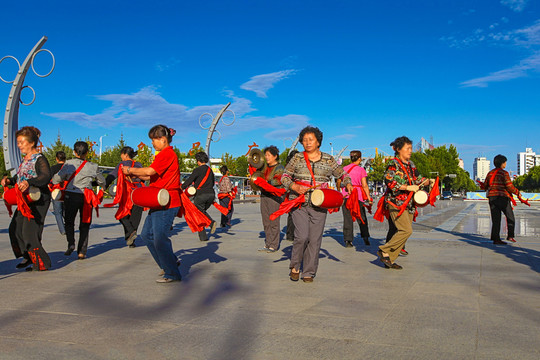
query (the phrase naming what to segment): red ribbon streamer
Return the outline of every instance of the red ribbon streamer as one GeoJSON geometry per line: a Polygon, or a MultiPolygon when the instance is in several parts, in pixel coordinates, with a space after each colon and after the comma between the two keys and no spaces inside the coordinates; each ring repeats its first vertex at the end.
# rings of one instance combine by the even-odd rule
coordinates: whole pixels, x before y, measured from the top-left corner
{"type": "Polygon", "coordinates": [[[201,231],[206,227],[210,226],[211,222],[209,218],[206,216],[190,201],[185,192],[181,192],[181,200],[182,204],[179,211],[177,215],[179,217],[185,217],[186,222],[190,228],[193,233],[201,231]]]}
{"type": "MultiPolygon", "coordinates": [[[[19,185],[15,185],[13,189],[14,189],[16,197],[17,207],[23,216],[29,219],[35,218],[34,217],[29,206],[25,195],[21,191],[18,186],[19,185]]],[[[12,206],[7,204],[7,202],[5,202],[6,207],[8,211],[10,217],[13,215],[12,206]]]]}
{"type": "Polygon", "coordinates": [[[272,221],[276,219],[280,216],[291,211],[292,209],[296,207],[300,207],[305,201],[305,196],[306,195],[302,194],[297,197],[297,198],[290,200],[286,200],[281,203],[279,208],[277,211],[270,215],[270,220],[273,220],[272,221]]]}
{"type": "Polygon", "coordinates": [[[282,188],[277,188],[268,183],[268,182],[261,177],[257,177],[253,182],[254,182],[254,184],[260,187],[266,191],[274,195],[279,197],[286,193],[286,189],[282,188]]]}
{"type": "Polygon", "coordinates": [[[359,200],[358,191],[357,192],[355,188],[354,191],[350,194],[348,199],[346,203],[346,207],[349,211],[351,215],[353,223],[359,219],[363,223],[361,224],[366,224],[362,218],[361,213],[361,209],[359,204],[359,200]]]}
{"type": "Polygon", "coordinates": [[[103,199],[103,190],[100,190],[97,195],[92,189],[84,188],[84,195],[85,201],[83,206],[82,219],[82,223],[91,223],[92,219],[92,209],[95,208],[96,210],[96,216],[99,217],[99,206],[103,199]]]}
{"type": "Polygon", "coordinates": [[[439,177],[437,177],[431,190],[429,194],[429,196],[428,200],[430,205],[434,207],[436,205],[434,205],[437,199],[437,195],[438,197],[440,195],[439,186],[439,177]]]}
{"type": "Polygon", "coordinates": [[[103,205],[108,208],[118,204],[118,209],[115,215],[115,219],[119,220],[131,214],[131,211],[134,205],[131,199],[131,192],[135,189],[135,185],[124,175],[122,169],[124,165],[120,165],[118,172],[116,193],[113,203],[103,205]]]}

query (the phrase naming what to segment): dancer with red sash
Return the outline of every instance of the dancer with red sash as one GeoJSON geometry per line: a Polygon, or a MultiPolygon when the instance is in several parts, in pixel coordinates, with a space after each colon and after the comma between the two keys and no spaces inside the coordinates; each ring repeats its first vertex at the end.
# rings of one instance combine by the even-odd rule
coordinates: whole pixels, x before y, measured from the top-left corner
{"type": "MultiPolygon", "coordinates": [[[[64,216],[64,206],[63,201],[58,201],[53,199],[51,200],[53,207],[53,213],[55,217],[59,231],[61,235],[65,235],[64,216]]],[[[66,160],[66,155],[64,151],[56,151],[55,158],[57,163],[51,166],[51,177],[58,173],[63,166],[66,160]]],[[[54,187],[52,184],[48,187],[52,191],[54,187]]]]}
{"type": "MultiPolygon", "coordinates": [[[[367,182],[367,174],[364,168],[360,166],[362,159],[362,151],[354,150],[350,152],[350,158],[352,163],[343,168],[349,175],[355,191],[350,196],[343,188],[342,190],[345,200],[342,206],[343,216],[343,234],[346,247],[353,247],[354,232],[353,227],[355,219],[360,228],[361,237],[366,245],[370,245],[369,237],[370,237],[365,207],[366,204],[371,209],[373,201],[370,195],[369,188],[367,182]]],[[[339,179],[337,183],[339,190],[340,186],[339,179]]]]}
{"type": "Polygon", "coordinates": [[[322,237],[328,210],[312,205],[310,189],[316,188],[328,188],[331,178],[341,179],[350,194],[354,190],[349,176],[330,154],[319,151],[323,138],[323,133],[316,127],[307,126],[299,133],[299,142],[304,146],[304,152],[297,153],[286,166],[285,171],[281,179],[283,186],[290,191],[289,198],[275,215],[291,211],[295,228],[293,247],[291,256],[289,277],[293,281],[298,281],[301,276],[304,282],[312,282],[317,273],[322,237]]]}
{"type": "MultiPolygon", "coordinates": [[[[109,188],[112,182],[117,179],[117,191],[113,204],[120,206],[115,217],[119,220],[123,227],[124,231],[124,237],[127,245],[131,248],[135,247],[135,241],[137,237],[137,232],[142,216],[143,208],[132,203],[131,198],[131,192],[136,188],[144,186],[143,181],[136,177],[124,177],[120,167],[125,166],[136,168],[143,168],[142,164],[134,159],[138,154],[132,147],[126,146],[121,149],[121,161],[110,174],[106,177],[106,188],[109,188]]],[[[111,203],[104,206],[109,207],[111,203]]]]}
{"type": "Polygon", "coordinates": [[[92,187],[95,186],[105,186],[105,180],[99,169],[97,164],[85,160],[89,150],[88,144],[83,141],[78,141],[73,145],[75,159],[68,159],[58,173],[54,175],[52,180],[53,184],[60,184],[66,181],[62,186],[65,192],[64,198],[65,228],[68,247],[64,255],[69,256],[75,249],[75,219],[78,212],[80,217],[79,234],[79,240],[77,248],[78,259],[85,259],[87,251],[89,236],[89,231],[92,220],[92,212],[94,208],[97,208],[103,197],[103,192],[101,189],[99,194],[95,194],[92,187]]]}
{"type": "Polygon", "coordinates": [[[219,201],[221,206],[228,209],[228,214],[221,214],[221,227],[223,228],[232,226],[231,221],[234,210],[233,201],[236,196],[237,192],[237,187],[233,187],[233,185],[229,177],[229,168],[225,165],[221,165],[220,170],[222,176],[218,184],[219,191],[218,196],[219,201]]]}
{"type": "Polygon", "coordinates": [[[278,210],[280,205],[283,200],[283,194],[285,191],[281,183],[281,177],[284,171],[283,165],[279,164],[279,151],[277,147],[272,145],[263,149],[265,159],[265,163],[261,170],[263,176],[261,177],[264,182],[262,182],[260,200],[260,209],[265,236],[265,246],[257,250],[260,251],[270,253],[277,251],[280,245],[280,221],[279,217],[272,219],[269,218],[274,212],[278,210]],[[283,193],[274,193],[279,189],[283,193]],[[263,186],[268,184],[271,186],[263,186]]]}
{"type": "Polygon", "coordinates": [[[386,244],[379,246],[378,255],[380,259],[384,264],[386,268],[397,269],[403,268],[395,262],[406,242],[412,234],[412,222],[416,215],[416,207],[412,198],[415,192],[418,191],[420,186],[429,184],[432,180],[421,177],[412,161],[410,159],[412,152],[412,141],[407,137],[403,136],[397,138],[390,144],[395,152],[395,157],[387,162],[387,167],[385,173],[385,182],[387,189],[384,195],[379,201],[377,211],[373,218],[379,221],[384,221],[384,218],[391,218],[397,230],[392,237],[386,244]]]}
{"type": "Polygon", "coordinates": [[[44,224],[51,197],[48,186],[51,176],[49,164],[45,156],[38,152],[36,146],[39,142],[40,130],[31,126],[26,126],[15,132],[17,145],[24,157],[16,175],[12,178],[4,177],[1,181],[1,186],[13,185],[17,196],[17,208],[9,226],[9,235],[12,248],[16,258],[23,257],[23,261],[15,267],[20,268],[27,268],[27,270],[34,270],[43,271],[49,269],[51,265],[51,261],[41,242],[44,224]],[[30,186],[37,187],[41,194],[38,201],[27,203],[24,194],[30,186]]]}
{"type": "MultiPolygon", "coordinates": [[[[212,234],[216,231],[217,224],[206,211],[213,205],[215,198],[215,193],[214,188],[215,180],[213,171],[207,164],[209,161],[208,155],[204,152],[199,152],[194,155],[198,165],[182,185],[182,190],[186,190],[188,187],[193,185],[196,189],[193,201],[194,205],[211,221],[210,228],[210,234],[212,234]]],[[[200,242],[201,241],[208,241],[208,236],[206,230],[204,229],[198,232],[200,242]]]]}
{"type": "Polygon", "coordinates": [[[495,245],[506,245],[507,243],[501,240],[500,235],[501,217],[501,213],[504,214],[507,220],[507,241],[516,242],[515,237],[515,219],[512,207],[512,194],[517,195],[520,200],[528,205],[526,201],[522,200],[519,190],[513,185],[508,172],[504,169],[506,168],[507,158],[503,155],[498,154],[493,160],[495,168],[488,172],[484,183],[482,183],[482,189],[487,191],[492,222],[491,239],[495,245]]]}
{"type": "Polygon", "coordinates": [[[162,208],[149,210],[140,235],[142,239],[146,244],[155,261],[162,270],[161,277],[155,281],[159,283],[169,283],[182,280],[178,267],[177,258],[174,253],[169,235],[172,224],[182,206],[179,165],[177,155],[170,144],[175,131],[164,125],[156,125],[150,129],[148,134],[153,146],[158,153],[150,166],[141,168],[126,166],[122,166],[123,174],[133,178],[150,181],[149,186],[167,190],[170,196],[170,202],[162,208]]]}

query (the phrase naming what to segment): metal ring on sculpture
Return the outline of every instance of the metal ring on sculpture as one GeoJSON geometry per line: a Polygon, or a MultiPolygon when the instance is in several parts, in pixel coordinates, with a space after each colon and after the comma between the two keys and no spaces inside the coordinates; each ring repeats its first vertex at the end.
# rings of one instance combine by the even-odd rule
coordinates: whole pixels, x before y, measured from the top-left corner
{"type": "Polygon", "coordinates": [[[235,121],[235,114],[232,110],[228,109],[223,113],[221,120],[222,122],[225,126],[232,126],[235,121]],[[226,115],[224,114],[228,112],[231,112],[233,114],[233,118],[231,122],[227,124],[223,118],[223,115],[226,115]]]}
{"type": "MultiPolygon", "coordinates": [[[[18,70],[16,71],[19,71],[21,66],[20,67],[20,63],[14,56],[8,55],[9,56],[5,56],[1,59],[0,60],[0,64],[4,59],[9,58],[11,58],[15,60],[16,61],[18,65],[18,70]]],[[[0,80],[1,80],[5,83],[10,84],[14,82],[15,80],[15,79],[11,81],[7,81],[0,76],[0,80]]]]}
{"type": "Polygon", "coordinates": [[[209,113],[203,113],[199,118],[199,124],[202,129],[206,130],[210,128],[211,124],[207,127],[204,127],[201,123],[201,121],[202,117],[206,115],[210,116],[212,120],[214,119],[213,115],[212,115],[209,113]]]}
{"type": "Polygon", "coordinates": [[[26,106],[29,106],[33,104],[36,99],[36,93],[34,89],[30,86],[23,86],[21,90],[21,93],[24,88],[30,88],[32,90],[33,94],[33,98],[31,102],[29,103],[25,103],[21,100],[23,99],[19,99],[20,103],[26,106]]]}
{"type": "Polygon", "coordinates": [[[46,49],[40,49],[33,54],[31,62],[31,67],[35,75],[43,78],[49,76],[53,71],[55,67],[55,60],[54,56],[50,50],[46,49]],[[51,70],[45,75],[41,75],[36,72],[34,66],[34,60],[37,54],[43,51],[45,51],[47,52],[51,55],[53,62],[51,70]]]}
{"type": "Polygon", "coordinates": [[[215,129],[214,132],[212,135],[211,141],[215,142],[219,142],[221,138],[221,134],[219,130],[215,129]],[[213,138],[213,134],[216,133],[217,132],[219,136],[217,140],[214,140],[213,138]]]}

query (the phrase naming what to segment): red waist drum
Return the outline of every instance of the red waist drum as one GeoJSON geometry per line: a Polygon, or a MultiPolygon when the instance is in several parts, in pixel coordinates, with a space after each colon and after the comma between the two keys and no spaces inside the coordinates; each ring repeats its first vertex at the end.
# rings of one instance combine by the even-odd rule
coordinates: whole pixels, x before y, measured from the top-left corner
{"type": "Polygon", "coordinates": [[[134,189],[131,194],[131,198],[133,203],[138,206],[153,209],[160,209],[167,206],[170,201],[170,196],[169,192],[165,189],[161,189],[156,187],[148,186],[134,189]]]}
{"type": "Polygon", "coordinates": [[[419,190],[414,194],[413,199],[415,203],[418,207],[425,207],[428,203],[428,201],[429,197],[427,192],[422,190],[419,190]]]}
{"type": "Polygon", "coordinates": [[[316,206],[327,209],[332,209],[341,207],[343,203],[343,195],[338,191],[330,189],[317,189],[312,192],[311,197],[311,203],[316,206]]]}
{"type": "MultiPolygon", "coordinates": [[[[31,186],[23,194],[25,198],[28,203],[38,201],[42,195],[40,191],[37,187],[31,186]]],[[[5,202],[9,205],[16,206],[17,202],[16,192],[15,188],[6,188],[3,197],[5,202]]]]}

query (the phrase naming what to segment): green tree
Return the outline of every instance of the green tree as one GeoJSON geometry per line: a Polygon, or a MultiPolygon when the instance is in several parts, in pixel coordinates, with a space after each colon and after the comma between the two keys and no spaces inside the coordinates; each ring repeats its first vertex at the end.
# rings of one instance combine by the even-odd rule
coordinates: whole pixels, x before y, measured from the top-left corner
{"type": "Polygon", "coordinates": [[[384,180],[384,176],[386,169],[386,165],[384,159],[382,155],[377,155],[372,159],[368,173],[368,180],[377,183],[381,184],[384,180]]]}
{"type": "Polygon", "coordinates": [[[236,158],[235,161],[235,174],[231,173],[232,175],[241,176],[248,176],[248,161],[246,156],[242,154],[242,156],[236,158]]]}
{"type": "Polygon", "coordinates": [[[528,192],[540,192],[540,166],[536,166],[531,168],[527,174],[520,176],[514,181],[514,185],[520,190],[528,192]]]}
{"type": "Polygon", "coordinates": [[[63,150],[66,155],[66,159],[70,159],[73,158],[73,149],[62,141],[60,134],[58,134],[55,142],[46,148],[43,152],[43,154],[48,160],[50,165],[56,164],[56,153],[63,150]]]}
{"type": "Polygon", "coordinates": [[[137,152],[138,152],[137,156],[137,160],[141,163],[143,167],[149,167],[153,160],[153,156],[152,151],[150,147],[143,143],[140,143],[138,147],[137,152]]]}
{"type": "Polygon", "coordinates": [[[126,146],[125,142],[122,134],[118,144],[102,153],[99,161],[99,165],[104,166],[116,166],[121,160],[121,152],[122,148],[126,146]]]}
{"type": "MultiPolygon", "coordinates": [[[[0,175],[1,177],[9,175],[9,172],[6,171],[5,163],[4,152],[2,151],[0,151],[0,175]]],[[[3,147],[3,143],[1,139],[0,140],[0,147],[4,148],[3,147]]]]}
{"type": "Polygon", "coordinates": [[[231,174],[236,174],[236,164],[235,159],[232,155],[227,152],[226,153],[222,155],[221,160],[223,165],[227,166],[228,169],[231,174]]]}

